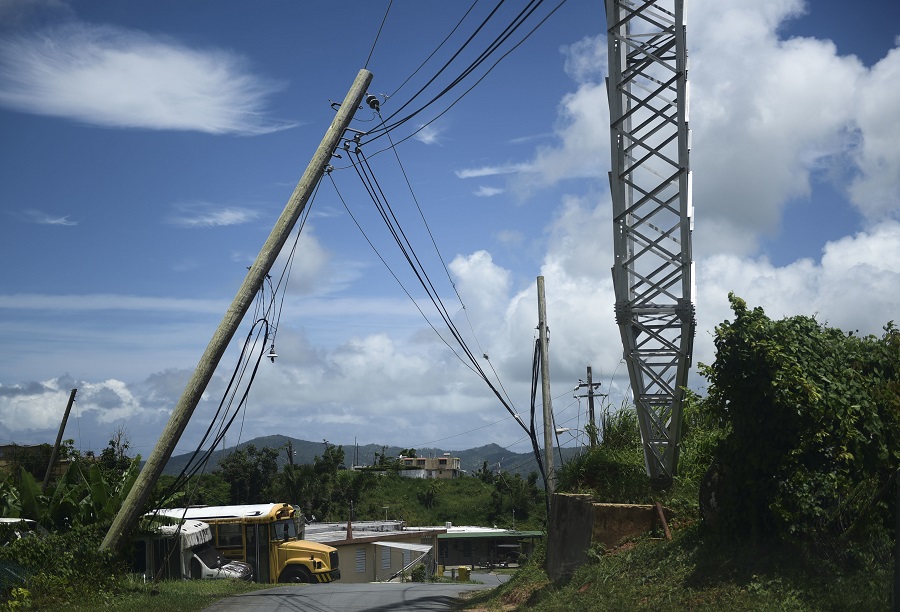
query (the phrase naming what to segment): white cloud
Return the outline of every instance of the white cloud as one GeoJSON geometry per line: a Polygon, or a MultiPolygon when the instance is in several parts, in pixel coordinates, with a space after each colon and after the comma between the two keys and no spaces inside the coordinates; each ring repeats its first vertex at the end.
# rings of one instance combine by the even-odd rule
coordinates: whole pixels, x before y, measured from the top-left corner
{"type": "Polygon", "coordinates": [[[505,189],[493,187],[485,186],[481,185],[473,194],[477,197],[492,197],[504,193],[505,189]]]}
{"type": "MultiPolygon", "coordinates": [[[[78,425],[81,418],[88,418],[107,430],[98,435],[106,435],[115,429],[114,424],[129,423],[133,425],[147,418],[155,419],[158,415],[156,410],[146,410],[124,382],[112,379],[96,383],[75,380],[69,377],[60,377],[44,381],[22,385],[0,386],[0,422],[4,423],[4,432],[13,434],[37,430],[53,430],[58,428],[72,388],[76,389],[76,406],[71,415],[72,423],[78,425]]],[[[72,436],[72,429],[67,429],[68,438],[72,436]]]]}
{"type": "Polygon", "coordinates": [[[242,207],[228,206],[223,207],[204,202],[177,204],[175,210],[166,218],[166,222],[178,226],[188,228],[229,226],[243,224],[256,219],[259,215],[258,211],[242,207]]]}
{"type": "Polygon", "coordinates": [[[41,225],[72,226],[78,225],[78,222],[70,219],[69,215],[61,216],[52,216],[38,210],[30,209],[25,211],[24,212],[25,218],[30,222],[41,225]]]}
{"type": "MultiPolygon", "coordinates": [[[[715,325],[731,317],[726,298],[730,290],[775,318],[813,313],[823,324],[877,334],[900,304],[900,223],[890,219],[897,207],[898,159],[896,126],[898,51],[868,69],[853,58],[839,56],[831,43],[810,39],[778,40],[779,26],[804,9],[799,1],[697,0],[689,4],[695,192],[698,327],[694,363],[714,359],[712,336],[715,325]],[[778,266],[755,254],[760,237],[776,229],[790,200],[809,196],[811,182],[831,170],[838,187],[847,191],[868,219],[866,230],[824,244],[821,256],[778,266]]],[[[510,188],[525,194],[566,181],[571,193],[557,200],[553,217],[539,238],[510,229],[494,233],[505,246],[522,244],[542,265],[530,275],[485,250],[457,256],[449,267],[467,309],[450,311],[475,356],[487,353],[519,410],[526,415],[537,314],[535,275],[545,276],[552,376],[558,414],[572,409],[568,391],[589,364],[615,404],[627,393],[621,341],[614,317],[611,203],[605,185],[609,159],[609,131],[603,82],[605,42],[597,36],[569,46],[566,69],[576,81],[573,91],[560,100],[554,146],[538,147],[527,159],[458,170],[459,179],[506,175],[510,188]]],[[[453,444],[461,449],[492,441],[507,445],[521,438],[521,430],[507,421],[483,432],[474,429],[507,416],[485,385],[436,338],[406,298],[369,299],[356,292],[354,282],[366,276],[365,264],[333,260],[334,256],[312,236],[304,236],[291,289],[277,336],[278,362],[261,367],[246,418],[243,439],[279,432],[299,437],[418,446],[465,431],[473,432],[453,444]],[[313,288],[312,279],[325,277],[327,287],[313,288]]],[[[175,364],[169,347],[154,345],[149,352],[159,371],[147,380],[122,387],[102,374],[91,412],[117,418],[130,414],[156,418],[180,393],[186,380],[184,350],[175,364]]],[[[156,309],[220,315],[225,302],[113,296],[0,295],[0,308],[93,310],[111,306],[124,310],[156,309]]],[[[62,387],[31,395],[44,406],[30,424],[50,428],[66,393],[62,387]]],[[[7,398],[0,386],[0,421],[12,424],[27,405],[7,398]]],[[[207,415],[223,384],[219,373],[196,417],[207,415]]],[[[165,344],[182,335],[182,345],[209,338],[195,331],[165,336],[165,344]]]]}
{"type": "Polygon", "coordinates": [[[426,125],[418,128],[414,135],[415,139],[427,145],[441,144],[441,135],[443,130],[437,128],[432,125],[426,125]]]}
{"type": "Polygon", "coordinates": [[[858,107],[856,121],[861,133],[861,141],[855,153],[855,160],[860,172],[850,187],[850,195],[855,205],[869,218],[878,219],[888,217],[897,218],[900,211],[900,151],[896,145],[900,140],[900,123],[897,119],[897,110],[900,106],[900,48],[895,48],[882,60],[876,64],[861,82],[858,92],[858,107]]]}
{"type": "Polygon", "coordinates": [[[826,244],[820,264],[805,258],[782,267],[776,267],[764,259],[746,259],[730,254],[722,254],[700,260],[697,265],[698,307],[698,329],[704,331],[695,344],[698,360],[708,363],[712,361],[711,333],[716,324],[732,317],[727,301],[727,293],[733,292],[747,301],[751,307],[761,306],[772,319],[796,315],[814,315],[821,323],[848,331],[859,331],[863,334],[879,334],[883,325],[897,317],[896,306],[900,301],[900,270],[896,267],[900,258],[900,223],[884,222],[867,231],[826,244]]]}
{"type": "Polygon", "coordinates": [[[265,100],[283,86],[250,73],[243,58],[227,51],[212,49],[191,49],[169,39],[115,27],[73,22],[26,36],[9,37],[0,42],[0,105],[23,112],[67,118],[97,126],[170,130],[192,130],[210,133],[261,134],[293,127],[293,123],[265,119],[265,100]]]}
{"type": "Polygon", "coordinates": [[[491,166],[487,166],[479,168],[466,169],[455,171],[456,176],[461,179],[474,178],[507,174],[512,174],[526,169],[526,166],[519,164],[507,164],[509,165],[491,166]]]}

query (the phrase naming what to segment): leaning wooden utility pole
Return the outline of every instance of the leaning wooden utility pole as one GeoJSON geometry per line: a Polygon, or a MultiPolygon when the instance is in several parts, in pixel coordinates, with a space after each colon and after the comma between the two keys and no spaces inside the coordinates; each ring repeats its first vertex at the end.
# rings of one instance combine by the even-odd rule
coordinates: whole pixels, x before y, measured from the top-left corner
{"type": "Polygon", "coordinates": [[[542,394],[544,428],[545,458],[547,492],[551,494],[555,491],[556,477],[553,458],[553,435],[555,431],[553,423],[551,394],[550,393],[550,380],[548,346],[548,328],[546,322],[546,309],[544,291],[544,276],[537,276],[539,327],[539,337],[541,362],[542,394]]]}
{"type": "Polygon", "coordinates": [[[61,445],[67,421],[77,393],[77,388],[73,388],[70,393],[69,399],[61,423],[56,441],[51,453],[51,455],[40,492],[45,493],[49,483],[53,469],[57,460],[59,449],[61,445]]]}
{"type": "Polygon", "coordinates": [[[210,342],[173,412],[167,425],[112,524],[101,545],[101,549],[119,550],[124,538],[128,536],[136,524],[142,509],[179,440],[228,345],[253,301],[307,203],[362,100],[373,75],[364,68],[359,73],[268,238],[264,244],[232,303],[210,342]]]}

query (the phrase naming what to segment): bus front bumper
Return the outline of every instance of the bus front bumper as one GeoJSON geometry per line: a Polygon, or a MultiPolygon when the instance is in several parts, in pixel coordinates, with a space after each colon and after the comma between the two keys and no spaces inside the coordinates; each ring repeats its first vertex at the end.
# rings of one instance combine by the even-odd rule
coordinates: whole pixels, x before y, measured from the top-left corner
{"type": "Polygon", "coordinates": [[[326,583],[335,581],[339,580],[341,576],[340,569],[338,568],[327,572],[323,572],[314,576],[317,582],[322,583],[326,583]]]}

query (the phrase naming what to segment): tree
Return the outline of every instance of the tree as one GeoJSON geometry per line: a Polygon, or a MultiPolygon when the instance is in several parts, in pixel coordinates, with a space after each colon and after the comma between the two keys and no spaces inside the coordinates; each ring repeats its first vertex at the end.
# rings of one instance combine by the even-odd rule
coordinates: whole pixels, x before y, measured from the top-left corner
{"type": "Polygon", "coordinates": [[[101,451],[99,458],[99,464],[105,475],[108,475],[115,478],[121,476],[128,468],[132,460],[128,455],[131,446],[126,429],[121,426],[113,432],[106,448],[101,451]]]}
{"type": "Polygon", "coordinates": [[[230,485],[230,503],[235,504],[244,504],[265,502],[278,470],[277,461],[278,451],[273,448],[264,448],[258,449],[251,444],[235,450],[224,459],[219,462],[218,474],[230,485]]]}
{"type": "Polygon", "coordinates": [[[749,309],[744,301],[732,294],[728,296],[736,319],[717,325],[715,337],[716,359],[711,366],[700,364],[700,371],[709,382],[709,394],[703,404],[725,433],[715,450],[716,464],[707,485],[713,488],[719,508],[720,526],[732,534],[791,537],[839,535],[867,520],[863,509],[869,507],[900,465],[900,332],[889,322],[882,337],[860,337],[821,325],[813,317],[795,316],[773,322],[760,308],[749,309]]]}

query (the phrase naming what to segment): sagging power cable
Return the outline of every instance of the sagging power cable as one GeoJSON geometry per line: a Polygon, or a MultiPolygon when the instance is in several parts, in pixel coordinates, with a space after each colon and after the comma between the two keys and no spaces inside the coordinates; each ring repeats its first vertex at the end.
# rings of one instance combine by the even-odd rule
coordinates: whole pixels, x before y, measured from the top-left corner
{"type": "MultiPolygon", "coordinates": [[[[370,139],[364,142],[365,144],[381,137],[387,132],[395,129],[415,117],[455,88],[493,55],[531,16],[544,0],[532,0],[516,17],[512,23],[506,26],[502,34],[494,39],[488,47],[448,85],[420,107],[390,124],[385,123],[395,117],[416,98],[427,89],[452,62],[494,14],[499,7],[499,4],[483,22],[476,31],[442,68],[416,94],[386,118],[384,126],[369,133],[370,139]]],[[[504,53],[469,87],[444,110],[417,130],[400,141],[406,140],[447,112],[476,86],[505,58],[523,43],[564,4],[566,0],[562,0],[546,15],[520,40],[504,53]]]]}

